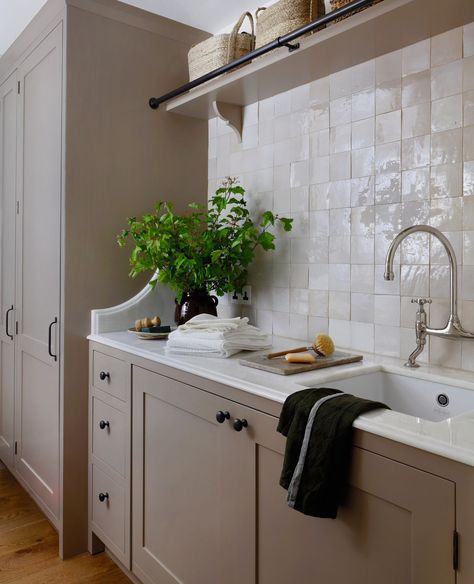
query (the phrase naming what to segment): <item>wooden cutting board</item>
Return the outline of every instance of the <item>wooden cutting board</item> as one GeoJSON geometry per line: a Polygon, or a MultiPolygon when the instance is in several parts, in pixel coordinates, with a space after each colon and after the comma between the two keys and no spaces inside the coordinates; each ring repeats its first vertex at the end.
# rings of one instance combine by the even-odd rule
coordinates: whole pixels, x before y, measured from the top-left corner
{"type": "Polygon", "coordinates": [[[364,358],[360,355],[352,354],[339,351],[335,351],[330,357],[317,357],[317,361],[313,363],[289,363],[284,357],[280,357],[272,359],[268,359],[264,353],[256,356],[238,360],[240,364],[262,370],[281,375],[288,375],[306,372],[313,370],[353,363],[360,361],[364,358]]]}

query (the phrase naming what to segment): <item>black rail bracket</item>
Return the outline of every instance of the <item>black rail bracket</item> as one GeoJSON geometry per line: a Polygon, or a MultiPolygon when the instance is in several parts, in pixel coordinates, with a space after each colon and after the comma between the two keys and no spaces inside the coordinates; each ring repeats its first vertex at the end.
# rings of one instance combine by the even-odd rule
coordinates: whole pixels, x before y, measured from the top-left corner
{"type": "Polygon", "coordinates": [[[299,49],[300,47],[300,43],[295,43],[293,44],[288,42],[284,43],[278,42],[279,46],[286,47],[288,48],[289,52],[292,52],[299,49]]]}
{"type": "Polygon", "coordinates": [[[149,104],[150,108],[155,110],[158,109],[160,104],[158,99],[154,97],[153,97],[149,99],[149,104]]]}

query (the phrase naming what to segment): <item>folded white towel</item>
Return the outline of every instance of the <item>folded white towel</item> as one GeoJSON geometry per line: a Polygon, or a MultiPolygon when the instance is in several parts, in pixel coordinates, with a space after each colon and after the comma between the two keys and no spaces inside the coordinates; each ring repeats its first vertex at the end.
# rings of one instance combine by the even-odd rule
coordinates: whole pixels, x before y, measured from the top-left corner
{"type": "Polygon", "coordinates": [[[248,325],[248,318],[224,319],[219,319],[210,315],[198,315],[174,331],[170,333],[165,350],[169,354],[185,354],[199,356],[228,357],[242,350],[263,350],[270,347],[268,336],[255,327],[248,325]]]}
{"type": "Polygon", "coordinates": [[[194,332],[198,330],[213,331],[219,332],[217,331],[225,332],[235,330],[244,327],[248,324],[248,318],[244,317],[244,318],[237,317],[233,318],[219,318],[215,316],[207,314],[200,314],[188,321],[179,327],[180,332],[194,332]]]}

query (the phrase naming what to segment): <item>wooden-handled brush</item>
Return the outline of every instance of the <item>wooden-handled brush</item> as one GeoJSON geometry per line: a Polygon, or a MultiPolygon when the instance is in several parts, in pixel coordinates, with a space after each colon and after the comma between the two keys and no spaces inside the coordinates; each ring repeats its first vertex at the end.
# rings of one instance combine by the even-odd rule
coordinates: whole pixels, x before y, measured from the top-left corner
{"type": "Polygon", "coordinates": [[[314,340],[312,346],[308,347],[307,346],[294,348],[288,350],[275,352],[267,354],[267,359],[272,359],[278,357],[284,356],[291,353],[297,353],[304,352],[311,350],[321,357],[326,357],[330,355],[334,352],[335,348],[333,340],[329,336],[324,334],[319,334],[314,340]]]}

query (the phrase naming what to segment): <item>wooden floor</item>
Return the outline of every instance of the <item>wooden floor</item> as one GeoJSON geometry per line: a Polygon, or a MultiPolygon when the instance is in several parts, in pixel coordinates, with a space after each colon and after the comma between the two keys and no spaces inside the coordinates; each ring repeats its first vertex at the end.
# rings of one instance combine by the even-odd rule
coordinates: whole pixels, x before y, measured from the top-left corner
{"type": "Polygon", "coordinates": [[[84,554],[63,562],[58,556],[58,535],[32,500],[7,470],[0,469],[0,583],[31,584],[126,584],[131,582],[112,561],[104,553],[93,556],[84,554]]]}

